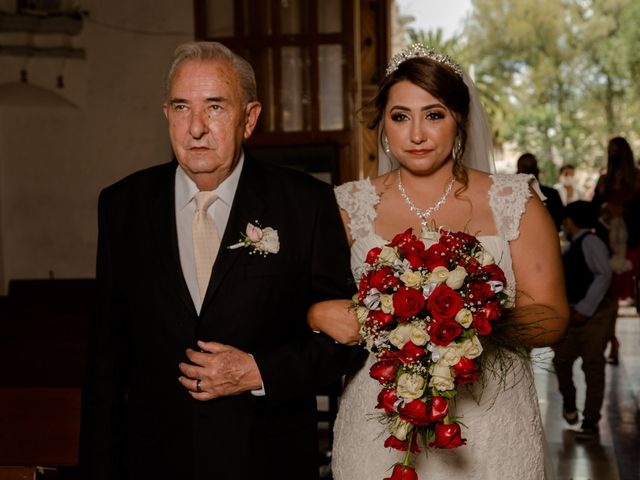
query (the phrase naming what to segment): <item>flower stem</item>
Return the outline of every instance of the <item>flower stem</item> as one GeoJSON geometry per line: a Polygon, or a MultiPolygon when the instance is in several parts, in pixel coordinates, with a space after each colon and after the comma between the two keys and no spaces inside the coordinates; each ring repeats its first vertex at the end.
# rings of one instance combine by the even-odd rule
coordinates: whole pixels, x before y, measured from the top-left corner
{"type": "Polygon", "coordinates": [[[411,454],[412,445],[414,437],[414,433],[413,430],[409,433],[409,437],[407,441],[407,448],[403,462],[403,466],[409,466],[411,465],[409,461],[411,454]]]}

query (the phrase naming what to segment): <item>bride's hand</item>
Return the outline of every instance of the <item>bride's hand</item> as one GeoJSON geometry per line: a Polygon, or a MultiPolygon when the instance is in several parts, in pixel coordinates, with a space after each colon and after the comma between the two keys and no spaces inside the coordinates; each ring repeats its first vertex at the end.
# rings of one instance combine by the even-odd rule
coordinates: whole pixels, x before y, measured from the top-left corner
{"type": "Polygon", "coordinates": [[[313,304],[310,308],[307,314],[307,321],[311,329],[322,332],[331,337],[339,343],[347,345],[355,345],[359,343],[362,338],[359,333],[360,326],[357,319],[350,300],[329,300],[313,304]]]}

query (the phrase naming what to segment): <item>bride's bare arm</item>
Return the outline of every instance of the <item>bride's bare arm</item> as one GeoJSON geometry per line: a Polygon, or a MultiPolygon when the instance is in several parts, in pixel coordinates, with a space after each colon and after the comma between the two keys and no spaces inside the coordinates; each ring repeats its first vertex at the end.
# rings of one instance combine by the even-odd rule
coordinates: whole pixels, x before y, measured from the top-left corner
{"type": "Polygon", "coordinates": [[[361,339],[359,332],[359,324],[350,300],[342,300],[338,299],[320,302],[312,305],[307,314],[307,321],[309,325],[313,330],[320,331],[331,337],[338,342],[347,345],[356,345],[361,339]]]}
{"type": "Polygon", "coordinates": [[[524,328],[518,329],[522,341],[532,347],[549,346],[559,341],[568,325],[569,311],[566,297],[559,241],[555,227],[544,205],[536,195],[532,195],[527,204],[526,210],[521,219],[519,238],[511,242],[511,253],[516,284],[516,307],[513,312],[513,319],[524,328]]]}

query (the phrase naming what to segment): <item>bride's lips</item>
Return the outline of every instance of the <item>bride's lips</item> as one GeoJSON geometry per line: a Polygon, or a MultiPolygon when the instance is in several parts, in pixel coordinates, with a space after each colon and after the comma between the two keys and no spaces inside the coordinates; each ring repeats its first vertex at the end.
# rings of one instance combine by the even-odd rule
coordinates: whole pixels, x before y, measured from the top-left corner
{"type": "Polygon", "coordinates": [[[409,150],[406,150],[407,153],[414,155],[424,155],[430,152],[430,150],[426,149],[413,149],[409,150]]]}

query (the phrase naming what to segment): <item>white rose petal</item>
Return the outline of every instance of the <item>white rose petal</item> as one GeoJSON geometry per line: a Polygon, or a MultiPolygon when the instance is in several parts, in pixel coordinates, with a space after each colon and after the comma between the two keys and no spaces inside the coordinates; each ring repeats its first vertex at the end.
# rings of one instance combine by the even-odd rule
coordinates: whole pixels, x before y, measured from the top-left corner
{"type": "Polygon", "coordinates": [[[267,227],[262,230],[262,237],[260,241],[256,243],[256,247],[261,250],[268,253],[277,253],[280,247],[278,234],[277,231],[270,227],[267,227]]]}
{"type": "Polygon", "coordinates": [[[381,262],[391,265],[398,261],[399,259],[398,255],[394,248],[385,246],[382,249],[378,257],[381,262]]]}
{"type": "Polygon", "coordinates": [[[408,434],[411,428],[411,424],[399,418],[399,416],[395,416],[389,424],[388,428],[391,435],[392,435],[399,440],[403,441],[406,440],[408,434]]]}
{"type": "Polygon", "coordinates": [[[481,249],[480,251],[476,253],[476,257],[479,262],[480,262],[482,266],[484,266],[495,263],[494,257],[486,250],[485,249],[481,249]]]}
{"type": "Polygon", "coordinates": [[[466,340],[460,344],[463,355],[464,356],[470,359],[474,359],[481,355],[483,348],[481,343],[478,337],[475,336],[470,339],[466,340]]]}
{"type": "Polygon", "coordinates": [[[408,401],[416,399],[421,397],[426,387],[426,383],[424,377],[418,374],[408,373],[402,373],[398,379],[397,384],[397,389],[398,395],[408,401]]]}
{"type": "Polygon", "coordinates": [[[433,283],[440,284],[444,283],[449,275],[449,272],[447,268],[441,266],[437,266],[429,275],[428,280],[433,283]]]}
{"type": "Polygon", "coordinates": [[[454,389],[454,381],[451,375],[450,367],[443,365],[439,364],[435,364],[430,367],[430,372],[432,376],[430,381],[429,386],[433,387],[440,391],[445,391],[454,389]]]}
{"type": "Polygon", "coordinates": [[[393,299],[392,295],[385,294],[381,294],[383,295],[380,295],[380,302],[381,308],[383,312],[389,314],[394,314],[393,299]]]}
{"type": "Polygon", "coordinates": [[[356,315],[358,320],[360,324],[364,324],[367,320],[368,319],[369,309],[365,307],[359,305],[356,309],[356,315]]]}
{"type": "Polygon", "coordinates": [[[412,343],[418,346],[422,346],[426,344],[430,339],[430,337],[426,330],[426,322],[422,321],[416,321],[411,324],[410,339],[412,343]]]}
{"type": "Polygon", "coordinates": [[[473,315],[471,311],[467,309],[463,308],[456,313],[455,319],[461,326],[465,328],[469,328],[472,323],[473,319],[473,315]]]}
{"type": "Polygon", "coordinates": [[[410,336],[412,328],[410,324],[401,324],[392,331],[389,336],[389,342],[397,348],[402,349],[410,339],[410,336]]]}
{"type": "Polygon", "coordinates": [[[422,283],[423,278],[420,272],[410,271],[412,270],[406,270],[400,277],[400,279],[406,286],[414,288],[420,288],[422,283]]]}
{"type": "Polygon", "coordinates": [[[461,359],[463,355],[463,351],[460,344],[452,343],[447,346],[439,346],[439,350],[440,356],[438,363],[443,365],[450,366],[456,365],[461,359]]]}
{"type": "Polygon", "coordinates": [[[446,285],[455,290],[459,289],[463,286],[467,273],[464,267],[458,266],[452,271],[450,271],[446,279],[446,285]]]}
{"type": "Polygon", "coordinates": [[[440,238],[440,234],[438,232],[434,231],[424,228],[422,228],[420,238],[424,244],[426,249],[427,249],[434,244],[438,242],[440,238]]]}

